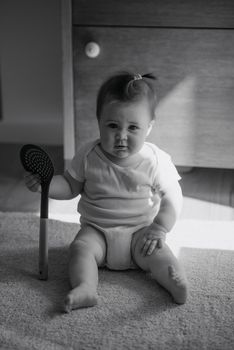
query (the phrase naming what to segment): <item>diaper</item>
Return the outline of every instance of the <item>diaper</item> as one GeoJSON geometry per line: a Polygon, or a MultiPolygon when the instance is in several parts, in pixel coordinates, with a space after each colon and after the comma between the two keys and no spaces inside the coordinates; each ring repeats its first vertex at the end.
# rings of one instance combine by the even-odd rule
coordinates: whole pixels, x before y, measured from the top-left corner
{"type": "Polygon", "coordinates": [[[85,222],[81,217],[81,224],[87,224],[92,226],[98,230],[98,231],[102,232],[105,238],[107,248],[106,251],[106,260],[102,266],[105,266],[112,270],[117,270],[138,269],[137,265],[134,261],[132,255],[132,239],[134,234],[146,225],[141,225],[128,227],[128,226],[105,227],[101,227],[95,223],[85,222]]]}
{"type": "Polygon", "coordinates": [[[131,229],[124,227],[115,227],[117,228],[112,228],[101,230],[105,236],[107,247],[106,261],[105,265],[110,269],[115,270],[119,270],[134,269],[138,268],[134,262],[132,258],[131,249],[132,238],[133,234],[136,230],[131,229]]]}

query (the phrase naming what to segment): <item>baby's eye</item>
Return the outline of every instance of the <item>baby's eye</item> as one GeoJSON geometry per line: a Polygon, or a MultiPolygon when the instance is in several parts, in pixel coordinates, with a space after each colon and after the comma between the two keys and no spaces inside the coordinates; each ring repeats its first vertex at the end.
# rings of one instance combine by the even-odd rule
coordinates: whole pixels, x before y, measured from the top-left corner
{"type": "Polygon", "coordinates": [[[140,128],[138,126],[134,125],[130,125],[129,128],[129,130],[134,131],[138,130],[140,128]]]}
{"type": "Polygon", "coordinates": [[[109,122],[108,127],[112,129],[118,128],[118,125],[115,123],[110,123],[109,122]]]}

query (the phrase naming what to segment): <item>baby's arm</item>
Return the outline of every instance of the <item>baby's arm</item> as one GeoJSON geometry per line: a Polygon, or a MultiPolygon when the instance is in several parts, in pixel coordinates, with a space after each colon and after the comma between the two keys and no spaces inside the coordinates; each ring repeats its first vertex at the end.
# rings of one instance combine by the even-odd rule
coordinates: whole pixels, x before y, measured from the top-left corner
{"type": "MultiPolygon", "coordinates": [[[[63,175],[57,175],[53,176],[53,177],[50,184],[49,193],[49,197],[55,199],[61,200],[70,199],[75,197],[81,193],[83,189],[83,183],[76,180],[66,171],[63,175]]],[[[26,185],[31,191],[38,192],[40,191],[40,178],[36,175],[30,174],[32,173],[28,173],[25,177],[25,183],[26,185]]]]}
{"type": "Polygon", "coordinates": [[[49,194],[50,198],[57,199],[70,199],[75,197],[81,193],[83,188],[83,183],[78,181],[75,179],[66,171],[63,175],[57,175],[53,177],[52,181],[51,181],[49,194]]]}
{"type": "Polygon", "coordinates": [[[183,198],[181,188],[178,182],[174,182],[172,186],[169,187],[167,191],[163,194],[162,199],[161,197],[160,209],[157,215],[154,220],[155,229],[156,228],[165,232],[166,233],[170,231],[172,229],[180,214],[182,207],[183,198]]]}
{"type": "Polygon", "coordinates": [[[162,196],[159,211],[153,222],[149,228],[146,232],[143,239],[142,254],[145,255],[151,255],[155,248],[161,248],[167,232],[171,231],[180,214],[182,206],[183,198],[181,188],[178,182],[174,182],[167,190],[162,196]]]}

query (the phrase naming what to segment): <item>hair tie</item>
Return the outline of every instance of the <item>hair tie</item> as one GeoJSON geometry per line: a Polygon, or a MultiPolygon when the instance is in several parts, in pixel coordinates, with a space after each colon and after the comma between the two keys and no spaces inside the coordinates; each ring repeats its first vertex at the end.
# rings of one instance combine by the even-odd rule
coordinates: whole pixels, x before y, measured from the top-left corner
{"type": "Polygon", "coordinates": [[[143,77],[139,74],[135,74],[134,77],[134,81],[137,80],[141,80],[142,78],[143,77]]]}

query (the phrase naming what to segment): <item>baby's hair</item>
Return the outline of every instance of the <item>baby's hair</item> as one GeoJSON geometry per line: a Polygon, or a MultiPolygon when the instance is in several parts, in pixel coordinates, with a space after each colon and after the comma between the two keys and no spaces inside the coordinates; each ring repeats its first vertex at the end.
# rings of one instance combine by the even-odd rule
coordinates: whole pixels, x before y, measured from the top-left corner
{"type": "Polygon", "coordinates": [[[151,116],[153,120],[155,116],[155,110],[157,102],[156,87],[156,77],[150,73],[142,75],[138,74],[134,74],[129,72],[121,72],[107,79],[102,85],[98,93],[97,100],[97,104],[96,109],[97,119],[100,120],[101,115],[104,105],[113,102],[137,102],[146,99],[149,103],[151,111],[151,116]]]}

